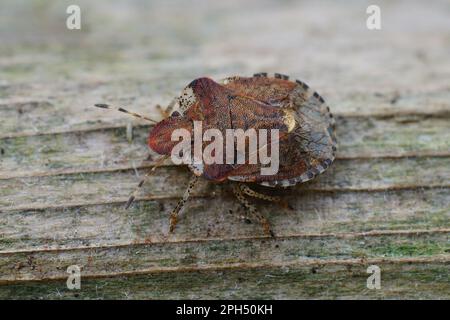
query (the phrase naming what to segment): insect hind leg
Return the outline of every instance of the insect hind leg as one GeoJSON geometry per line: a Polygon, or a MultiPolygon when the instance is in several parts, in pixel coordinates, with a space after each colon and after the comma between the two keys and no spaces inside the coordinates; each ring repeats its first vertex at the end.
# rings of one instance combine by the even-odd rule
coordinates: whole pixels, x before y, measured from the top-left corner
{"type": "Polygon", "coordinates": [[[240,185],[242,184],[235,184],[232,186],[232,190],[235,196],[240,203],[245,207],[247,214],[255,218],[262,224],[265,234],[269,235],[273,238],[275,236],[272,230],[269,222],[263,215],[258,212],[255,206],[248,201],[245,197],[244,192],[241,190],[240,185]]]}
{"type": "Polygon", "coordinates": [[[192,175],[187,188],[184,193],[182,199],[180,199],[177,205],[171,213],[170,215],[169,222],[169,232],[171,233],[173,232],[178,221],[178,217],[179,213],[182,209],[187,201],[193,189],[198,181],[199,177],[195,175],[192,175]]]}
{"type": "Polygon", "coordinates": [[[157,168],[163,164],[163,162],[170,156],[162,156],[155,164],[152,168],[140,181],[137,187],[131,195],[128,200],[126,204],[125,209],[128,209],[132,204],[136,198],[137,195],[140,190],[143,186],[154,173],[156,169],[157,168]]]}

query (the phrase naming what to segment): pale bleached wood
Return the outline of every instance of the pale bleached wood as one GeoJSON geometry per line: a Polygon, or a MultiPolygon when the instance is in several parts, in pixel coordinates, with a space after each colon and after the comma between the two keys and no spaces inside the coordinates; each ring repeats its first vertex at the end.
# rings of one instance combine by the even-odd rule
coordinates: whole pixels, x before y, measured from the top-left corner
{"type": "Polygon", "coordinates": [[[65,2],[38,2],[3,0],[0,7],[0,83],[0,281],[0,298],[321,298],[449,298],[448,286],[450,209],[449,179],[450,43],[450,25],[447,2],[377,1],[382,11],[382,31],[368,31],[365,25],[367,2],[314,2],[226,1],[209,3],[174,1],[120,3],[80,0],[84,26],[79,32],[64,29],[65,2]],[[188,177],[186,169],[167,166],[158,170],[129,212],[122,207],[138,181],[133,168],[151,167],[152,160],[142,162],[148,152],[145,143],[148,128],[133,120],[135,137],[131,144],[126,141],[125,126],[131,121],[119,113],[106,113],[90,106],[101,101],[128,107],[159,119],[154,105],[165,104],[193,79],[202,75],[218,79],[231,75],[248,75],[262,71],[283,73],[303,80],[325,97],[337,119],[340,148],[336,165],[315,181],[281,193],[296,210],[288,212],[271,204],[256,202],[259,209],[271,220],[278,239],[264,239],[258,224],[247,224],[239,218],[243,212],[224,186],[202,182],[186,208],[174,235],[167,237],[167,216],[182,192],[188,177]],[[65,285],[65,267],[78,262],[85,273],[81,292],[69,292],[65,285]],[[382,267],[382,289],[368,291],[366,267],[372,263],[382,267]]]}
{"type": "Polygon", "coordinates": [[[450,257],[443,254],[450,248],[444,244],[448,237],[449,229],[438,232],[418,232],[407,234],[383,234],[348,237],[321,236],[315,239],[306,237],[291,237],[271,239],[257,239],[202,241],[134,245],[102,248],[85,248],[70,250],[58,250],[1,254],[0,270],[12,270],[0,275],[0,283],[50,279],[63,279],[67,277],[66,270],[69,265],[77,264],[82,270],[82,274],[87,278],[92,277],[173,271],[222,269],[233,268],[247,269],[268,266],[268,265],[289,267],[298,265],[341,264],[351,263],[350,259],[380,259],[393,260],[407,258],[412,262],[421,255],[426,255],[428,259],[450,263],[450,257]]]}

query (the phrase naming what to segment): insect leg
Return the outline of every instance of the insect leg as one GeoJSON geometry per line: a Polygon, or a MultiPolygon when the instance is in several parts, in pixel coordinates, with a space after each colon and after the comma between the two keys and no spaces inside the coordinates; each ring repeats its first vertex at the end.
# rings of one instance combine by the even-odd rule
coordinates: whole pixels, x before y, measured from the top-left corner
{"type": "Polygon", "coordinates": [[[181,198],[177,205],[171,213],[170,216],[169,220],[170,224],[169,231],[172,233],[178,221],[178,215],[181,210],[188,199],[199,178],[198,176],[194,175],[192,175],[187,188],[184,193],[182,199],[181,198]]]}
{"type": "Polygon", "coordinates": [[[257,192],[253,190],[247,185],[243,183],[239,183],[239,187],[243,193],[249,196],[260,199],[272,202],[275,202],[279,204],[284,208],[288,209],[293,210],[292,206],[291,206],[284,200],[280,197],[267,195],[257,192]]]}
{"type": "Polygon", "coordinates": [[[254,217],[262,224],[264,231],[267,235],[274,237],[274,234],[271,228],[269,221],[262,215],[258,212],[254,205],[253,205],[246,199],[244,194],[240,187],[240,184],[234,184],[232,187],[233,192],[236,197],[240,203],[244,206],[247,211],[247,213],[254,217]]]}

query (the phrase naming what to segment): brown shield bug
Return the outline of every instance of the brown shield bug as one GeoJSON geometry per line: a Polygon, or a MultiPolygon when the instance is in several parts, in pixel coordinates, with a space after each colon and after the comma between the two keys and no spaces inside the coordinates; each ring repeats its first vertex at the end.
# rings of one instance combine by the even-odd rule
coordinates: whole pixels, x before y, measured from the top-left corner
{"type": "MultiPolygon", "coordinates": [[[[168,116],[151,128],[148,139],[148,147],[163,156],[152,169],[147,176],[164,160],[171,156],[179,141],[172,138],[175,130],[183,130],[189,134],[189,140],[196,136],[196,124],[201,122],[200,137],[204,138],[207,130],[214,130],[214,143],[222,135],[228,138],[229,130],[241,130],[240,132],[277,132],[276,140],[273,135],[263,144],[257,145],[256,152],[252,152],[249,146],[244,146],[241,162],[235,161],[239,157],[236,151],[237,136],[231,136],[232,156],[228,158],[228,145],[216,148],[209,155],[217,160],[217,155],[230,161],[207,162],[205,158],[197,159],[194,152],[193,160],[186,163],[193,174],[185,193],[170,216],[170,233],[174,230],[179,214],[200,176],[214,182],[233,181],[232,188],[237,199],[246,209],[247,214],[261,222],[265,233],[273,236],[269,223],[246,198],[246,196],[277,202],[285,206],[285,202],[279,197],[262,194],[249,188],[250,183],[271,187],[289,187],[312,179],[326,170],[334,161],[337,144],[334,132],[335,122],[329,108],[322,97],[302,81],[290,81],[288,76],[276,73],[272,78],[265,73],[259,73],[249,77],[230,77],[217,82],[207,78],[200,78],[193,81],[184,89],[179,97],[175,98],[164,113],[168,116]],[[263,162],[251,162],[250,157],[263,149],[272,153],[277,152],[277,170],[271,174],[263,174],[263,162]]],[[[200,142],[200,158],[204,153],[210,140],[200,142]]],[[[128,201],[127,208],[131,205],[136,193],[145,182],[145,178],[139,183],[138,188],[128,201]]],[[[152,119],[118,108],[119,111],[154,122],[152,119]]],[[[109,108],[107,104],[97,104],[96,107],[109,108]]],[[[244,135],[244,143],[252,138],[244,135]]],[[[193,140],[188,141],[189,146],[197,143],[193,140]]],[[[191,154],[191,148],[183,151],[191,154]]],[[[262,139],[259,134],[258,141],[262,139]]]]}

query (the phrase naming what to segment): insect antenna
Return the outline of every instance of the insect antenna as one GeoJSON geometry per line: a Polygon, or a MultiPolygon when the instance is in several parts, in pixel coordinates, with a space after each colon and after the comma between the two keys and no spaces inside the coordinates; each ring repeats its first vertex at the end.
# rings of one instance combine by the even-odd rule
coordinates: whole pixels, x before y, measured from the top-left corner
{"type": "Polygon", "coordinates": [[[162,163],[171,155],[165,155],[158,159],[154,166],[152,167],[150,171],[146,173],[144,177],[142,178],[137,187],[129,198],[126,204],[125,209],[128,209],[136,198],[137,194],[142,187],[148,180],[149,177],[155,172],[156,168],[157,168],[162,165],[162,163]]]}
{"type": "Polygon", "coordinates": [[[154,120],[142,115],[138,114],[134,112],[129,111],[121,107],[115,108],[116,107],[112,107],[107,104],[95,104],[94,106],[99,108],[108,109],[113,109],[123,113],[125,113],[137,118],[143,119],[154,123],[158,123],[158,121],[154,120]]]}

